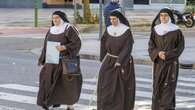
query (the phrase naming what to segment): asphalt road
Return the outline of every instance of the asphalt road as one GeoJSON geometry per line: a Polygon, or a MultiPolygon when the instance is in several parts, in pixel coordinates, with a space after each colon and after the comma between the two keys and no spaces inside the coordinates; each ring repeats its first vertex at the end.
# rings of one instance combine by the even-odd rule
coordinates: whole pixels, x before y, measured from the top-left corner
{"type": "MultiPolygon", "coordinates": [[[[30,52],[30,49],[40,47],[42,44],[42,40],[38,39],[24,38],[0,38],[0,81],[0,110],[41,110],[36,104],[36,98],[38,86],[38,82],[40,67],[37,66],[37,58],[39,57],[30,52]]],[[[76,110],[90,110],[95,107],[96,103],[95,99],[97,98],[95,94],[97,77],[100,65],[100,62],[91,60],[82,59],[81,64],[82,72],[84,80],[82,92],[81,97],[77,105],[75,104],[76,110]]],[[[152,89],[152,69],[150,65],[136,65],[136,80],[137,84],[136,95],[136,110],[150,110],[151,97],[152,89]]],[[[178,107],[177,110],[195,110],[195,70],[191,70],[185,69],[187,70],[180,69],[179,82],[178,80],[177,97],[178,101],[177,103],[178,107]]],[[[63,110],[62,108],[58,110],[63,110]]]]}

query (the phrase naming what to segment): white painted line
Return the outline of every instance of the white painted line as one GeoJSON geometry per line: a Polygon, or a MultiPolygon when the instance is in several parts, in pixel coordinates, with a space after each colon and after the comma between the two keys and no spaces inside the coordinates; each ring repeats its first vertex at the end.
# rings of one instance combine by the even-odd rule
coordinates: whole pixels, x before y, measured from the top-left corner
{"type": "MultiPolygon", "coordinates": [[[[184,103],[176,103],[176,108],[184,108],[184,107],[189,109],[190,108],[194,108],[195,110],[195,102],[190,102],[192,103],[186,102],[182,102],[184,103]]],[[[195,101],[195,100],[194,99],[194,101],[195,101]]]]}
{"type": "MultiPolygon", "coordinates": [[[[138,91],[136,91],[136,97],[139,97],[152,99],[152,92],[138,91]]],[[[94,94],[93,95],[89,94],[84,94],[82,93],[80,98],[83,99],[87,100],[91,100],[96,101],[97,96],[94,94]]],[[[195,99],[195,98],[191,97],[179,96],[175,96],[177,97],[176,101],[177,99],[177,102],[192,101],[194,101],[195,99]]]]}
{"type": "Polygon", "coordinates": [[[178,85],[181,86],[187,87],[191,87],[195,88],[195,83],[190,83],[178,82],[178,85]]]}
{"type": "MultiPolygon", "coordinates": [[[[36,92],[34,93],[38,92],[38,87],[31,86],[27,86],[18,84],[2,84],[4,85],[0,85],[1,88],[11,89],[16,90],[23,91],[32,92],[36,92]]],[[[89,100],[95,96],[95,95],[88,94],[84,94],[82,93],[80,97],[83,99],[88,100],[89,100]]],[[[95,90],[96,86],[94,86],[87,84],[83,84],[83,87],[84,89],[95,90]]]]}
{"type": "Polygon", "coordinates": [[[136,77],[136,82],[139,81],[143,82],[152,83],[152,79],[139,77],[136,77]]]}
{"type": "MultiPolygon", "coordinates": [[[[137,109],[135,110],[143,110],[143,108],[146,109],[152,109],[150,108],[151,106],[151,102],[152,104],[151,100],[147,100],[143,101],[135,101],[135,104],[137,109]]],[[[189,102],[185,102],[179,103],[177,101],[176,106],[177,109],[182,108],[187,108],[185,109],[189,108],[187,109],[194,108],[195,108],[195,106],[194,102],[190,102],[189,104],[189,102]]]]}
{"type": "MultiPolygon", "coordinates": [[[[135,106],[136,110],[151,110],[151,102],[152,104],[151,100],[146,100],[142,101],[135,101],[135,106]]],[[[194,102],[188,103],[190,102],[186,102],[178,103],[177,101],[176,106],[177,109],[182,108],[187,108],[185,109],[189,108],[187,109],[194,108],[195,108],[195,106],[194,102]]]]}
{"type": "Polygon", "coordinates": [[[97,86],[95,85],[87,84],[83,83],[82,88],[82,89],[93,90],[97,90],[97,86]]]}
{"type": "Polygon", "coordinates": [[[31,86],[27,86],[19,84],[4,84],[0,85],[1,88],[11,89],[23,91],[33,92],[37,92],[38,91],[38,87],[31,86]]]}
{"type": "MultiPolygon", "coordinates": [[[[1,85],[0,86],[2,88],[12,89],[16,90],[25,91],[32,92],[36,92],[38,91],[38,87],[31,86],[27,86],[18,84],[3,84],[1,85]]],[[[92,90],[96,90],[97,89],[96,85],[86,84],[84,83],[82,87],[82,89],[92,90]]],[[[192,90],[177,88],[177,92],[187,93],[191,94],[195,94],[193,90],[192,90]]],[[[152,85],[146,84],[141,84],[137,83],[136,86],[137,87],[145,88],[150,89],[151,89],[152,85]]],[[[88,100],[89,98],[89,100],[94,97],[95,94],[91,95],[92,94],[84,94],[84,95],[83,97],[81,93],[81,98],[88,100]]],[[[151,98],[151,92],[147,92],[145,93],[150,93],[150,94],[148,94],[144,96],[142,94],[138,94],[139,92],[140,91],[136,91],[137,95],[143,97],[150,98],[150,96],[151,98]]],[[[143,80],[148,80],[146,79],[140,79],[143,80]]]]}
{"type": "MultiPolygon", "coordinates": [[[[9,101],[20,103],[28,104],[32,104],[35,105],[36,103],[36,98],[35,97],[20,95],[12,94],[10,93],[0,92],[0,100],[4,100],[9,101]]],[[[96,106],[88,106],[80,104],[75,104],[75,107],[80,108],[82,108],[82,110],[87,110],[85,109],[83,108],[89,108],[89,107],[93,108],[96,106]]],[[[85,96],[87,97],[87,95],[82,95],[85,96]]],[[[9,109],[7,110],[11,110],[13,109],[9,109]]],[[[12,110],[16,110],[18,109],[14,109],[12,110]]],[[[21,110],[20,108],[19,110],[21,110]]]]}
{"type": "Polygon", "coordinates": [[[195,78],[185,77],[180,77],[179,75],[178,79],[182,81],[189,81],[187,82],[191,81],[189,82],[195,82],[195,78]]]}
{"type": "Polygon", "coordinates": [[[12,94],[10,93],[0,92],[0,99],[3,100],[11,101],[20,103],[31,104],[36,104],[36,98],[35,97],[20,95],[12,94]]]}
{"type": "Polygon", "coordinates": [[[96,101],[97,97],[95,94],[89,94],[81,93],[80,98],[81,99],[87,100],[91,100],[96,101]]]}
{"type": "Polygon", "coordinates": [[[97,84],[97,79],[92,78],[90,79],[85,79],[82,81],[92,82],[96,82],[97,84]]]}
{"type": "Polygon", "coordinates": [[[141,101],[135,101],[135,105],[139,106],[144,105],[151,105],[152,101],[151,103],[151,100],[143,100],[141,101]]]}
{"type": "MultiPolygon", "coordinates": [[[[152,92],[138,91],[136,91],[136,95],[137,97],[150,98],[151,100],[152,96],[152,92]]],[[[191,97],[177,96],[176,97],[176,101],[179,102],[191,101],[195,101],[195,98],[191,97]]]]}
{"type": "Polygon", "coordinates": [[[138,107],[138,108],[134,110],[151,110],[151,108],[145,107],[138,107]]]}
{"type": "MultiPolygon", "coordinates": [[[[0,84],[0,88],[12,89],[22,91],[33,92],[37,92],[39,88],[38,87],[30,86],[23,85],[19,84],[2,84],[1,86],[0,84]]],[[[92,90],[96,90],[97,89],[96,85],[87,84],[83,83],[82,88],[85,89],[92,90]]]]}
{"type": "MultiPolygon", "coordinates": [[[[195,96],[195,90],[189,89],[176,88],[176,92],[185,93],[190,94],[194,94],[195,96]]],[[[137,82],[136,87],[137,87],[149,89],[152,89],[152,84],[138,84],[137,82]]]]}
{"type": "MultiPolygon", "coordinates": [[[[12,100],[17,102],[20,101],[18,102],[23,102],[28,103],[29,101],[29,104],[34,104],[36,99],[35,97],[26,96],[20,95],[11,94],[2,92],[0,92],[0,99],[7,99],[11,101],[12,101],[12,100]]],[[[24,91],[33,92],[37,92],[38,87],[37,89],[37,87],[27,86],[20,85],[14,84],[6,84],[2,86],[2,84],[0,87],[3,87],[11,89],[24,91]],[[18,88],[19,87],[21,88],[18,88]]],[[[80,99],[89,100],[96,100],[96,95],[87,94],[81,93],[80,99]]]]}
{"type": "MultiPolygon", "coordinates": [[[[98,108],[95,106],[86,105],[80,104],[76,104],[72,106],[77,110],[90,110],[98,108]]],[[[64,109],[68,107],[65,105],[63,105],[59,108],[63,108],[64,109]]]]}
{"type": "MultiPolygon", "coordinates": [[[[2,84],[4,85],[0,85],[1,88],[5,88],[10,89],[23,91],[32,92],[38,92],[38,87],[28,86],[17,84],[2,84]]],[[[96,100],[96,96],[94,95],[81,93],[80,99],[81,98],[82,99],[89,100],[94,99],[94,96],[96,100]]],[[[88,85],[84,85],[84,88],[85,86],[88,90],[89,87],[86,86],[88,85]]]]}
{"type": "Polygon", "coordinates": [[[1,105],[0,106],[0,110],[26,110],[24,109],[13,107],[9,107],[1,105]]]}
{"type": "MultiPolygon", "coordinates": [[[[194,83],[193,82],[195,83],[195,78],[185,77],[183,77],[179,76],[178,79],[179,81],[177,82],[185,81],[189,83],[190,82],[194,83]]],[[[142,81],[150,83],[152,83],[152,79],[150,78],[145,78],[138,76],[140,77],[136,77],[136,81],[142,81]]],[[[91,79],[84,79],[84,81],[91,82],[97,82],[97,79],[93,78],[91,79]]]]}
{"type": "MultiPolygon", "coordinates": [[[[178,81],[177,85],[180,86],[190,87],[194,87],[195,89],[195,83],[185,82],[178,81]]],[[[140,81],[145,82],[152,83],[152,79],[142,78],[138,77],[137,76],[136,81],[140,81]]]]}
{"type": "MultiPolygon", "coordinates": [[[[1,88],[13,89],[16,90],[32,92],[36,92],[38,91],[38,87],[31,86],[27,86],[18,84],[4,84],[0,85],[1,88]]],[[[151,98],[152,94],[151,92],[136,91],[136,96],[148,98],[151,98]]],[[[96,100],[96,98],[95,94],[84,94],[82,93],[80,98],[82,99],[89,100],[96,100]]],[[[95,90],[97,89],[96,85],[83,83],[83,87],[81,88],[91,90],[95,90]]],[[[152,85],[150,84],[141,84],[137,83],[136,86],[138,87],[151,89],[152,85]]],[[[191,90],[178,88],[177,89],[178,92],[194,94],[195,93],[191,90]]],[[[136,80],[137,82],[141,81],[146,82],[150,82],[150,83],[152,82],[151,79],[137,77],[136,80]]],[[[186,84],[186,83],[178,82],[180,83],[177,85],[181,85],[191,87],[195,87],[195,85],[194,85],[190,83],[186,84]]],[[[179,96],[177,97],[181,99],[181,101],[188,100],[192,100],[191,98],[179,96]]],[[[92,78],[94,79],[84,79],[84,81],[95,82],[96,82],[96,79],[92,78]]]]}
{"type": "MultiPolygon", "coordinates": [[[[11,101],[19,103],[30,104],[36,104],[36,98],[34,97],[29,96],[19,95],[8,93],[0,92],[0,100],[4,100],[11,101]]],[[[195,105],[191,103],[185,102],[181,102],[183,103],[176,102],[178,103],[177,105],[178,107],[176,108],[185,108],[183,107],[191,108],[195,107],[195,105]]],[[[147,106],[151,105],[151,101],[150,100],[147,100],[143,101],[136,101],[136,105],[139,106],[147,106]]],[[[90,108],[95,108],[95,106],[89,106],[80,104],[76,104],[75,107],[78,108],[83,108],[78,110],[85,110],[87,108],[92,107],[90,108]]],[[[140,96],[149,97],[150,97],[151,93],[147,92],[144,92],[138,91],[136,95],[140,96]]],[[[185,101],[183,100],[189,99],[193,99],[194,101],[194,98],[187,98],[185,99],[185,97],[178,97],[177,101],[178,100],[180,100],[185,101]]],[[[90,97],[97,98],[95,97],[97,96],[84,94],[80,97],[90,97]]],[[[88,99],[90,98],[85,98],[88,99]]]]}
{"type": "MultiPolygon", "coordinates": [[[[152,80],[150,79],[137,77],[136,80],[136,87],[147,88],[148,89],[152,89],[152,80]],[[151,84],[146,84],[148,83],[144,84],[139,84],[139,82],[148,82],[151,84]]],[[[175,90],[178,92],[191,94],[195,94],[195,91],[190,89],[186,89],[178,88],[175,90]]],[[[195,83],[189,83],[185,82],[187,83],[179,82],[178,81],[178,86],[191,87],[195,87],[195,83]]],[[[92,85],[86,84],[84,82],[83,87],[84,89],[95,90],[97,89],[96,85],[92,85]]],[[[85,81],[91,82],[95,82],[97,80],[93,79],[86,79],[85,81]]]]}

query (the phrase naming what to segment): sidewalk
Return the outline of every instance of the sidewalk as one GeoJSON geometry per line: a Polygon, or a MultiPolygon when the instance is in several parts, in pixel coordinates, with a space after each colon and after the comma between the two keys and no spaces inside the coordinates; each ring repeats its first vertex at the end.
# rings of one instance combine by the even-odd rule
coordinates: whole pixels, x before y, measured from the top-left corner
{"type": "MultiPolygon", "coordinates": [[[[6,30],[7,28],[10,29],[10,28],[13,29],[30,29],[34,30],[39,31],[38,29],[47,31],[48,28],[51,24],[51,16],[54,11],[59,10],[64,11],[67,15],[68,18],[72,23],[74,15],[73,17],[74,11],[73,9],[56,8],[44,9],[39,9],[38,16],[39,19],[37,20],[39,21],[38,28],[34,28],[34,9],[18,9],[0,8],[0,15],[2,15],[0,18],[0,34],[4,32],[3,31],[2,29],[6,30]]],[[[150,26],[152,22],[152,21],[158,12],[158,10],[128,10],[125,12],[125,16],[127,17],[129,21],[131,26],[131,30],[134,32],[149,32],[150,30],[150,26]]],[[[77,27],[78,28],[80,32],[89,32],[98,31],[99,29],[99,24],[83,25],[78,24],[77,27]]],[[[192,28],[187,28],[183,25],[181,26],[182,30],[193,31],[195,31],[195,26],[192,28]]],[[[82,12],[80,9],[81,14],[82,16],[82,12]]]]}
{"type": "MultiPolygon", "coordinates": [[[[136,64],[152,64],[152,63],[148,55],[147,49],[148,47],[148,42],[150,33],[148,32],[134,32],[133,35],[135,41],[134,46],[132,53],[133,56],[136,64]]],[[[80,53],[82,58],[95,60],[99,60],[100,42],[98,36],[98,32],[93,32],[95,33],[81,33],[82,47],[80,53]]],[[[195,32],[191,31],[184,31],[185,41],[185,49],[183,53],[180,58],[181,68],[191,68],[195,69],[195,35],[194,37],[195,32]]],[[[47,28],[41,29],[43,28],[38,29],[30,28],[25,28],[25,30],[22,28],[10,29],[3,28],[2,30],[0,27],[0,37],[6,37],[21,38],[25,38],[42,39],[45,37],[45,33],[46,33],[48,29],[47,28]]],[[[31,52],[37,54],[35,55],[40,55],[41,47],[34,49],[31,50],[31,52]]]]}
{"type": "MultiPolygon", "coordinates": [[[[149,33],[133,33],[135,42],[134,45],[134,47],[132,53],[133,56],[136,64],[152,64],[152,63],[148,55],[147,49],[148,47],[149,33]]],[[[82,45],[80,53],[81,57],[81,58],[95,60],[99,60],[100,44],[100,42],[97,37],[99,35],[96,33],[85,33],[87,34],[82,34],[82,45]]],[[[184,51],[180,58],[180,66],[181,68],[190,69],[195,69],[195,57],[192,56],[195,56],[195,37],[191,36],[193,37],[186,37],[185,40],[186,46],[184,51]]],[[[37,48],[32,50],[32,53],[34,53],[37,55],[39,55],[40,54],[41,48],[37,48]]]]}
{"type": "MultiPolygon", "coordinates": [[[[11,26],[15,27],[19,26],[24,27],[33,27],[34,17],[34,9],[14,9],[4,8],[0,8],[0,14],[2,15],[0,18],[0,26],[3,27],[7,27],[11,26]]],[[[51,16],[54,11],[59,10],[64,11],[67,15],[68,19],[71,21],[73,21],[74,14],[74,10],[73,9],[55,8],[51,8],[49,9],[39,9],[38,14],[39,22],[39,26],[44,27],[50,26],[51,16]]],[[[157,13],[157,11],[151,10],[127,10],[125,13],[126,17],[130,20],[131,24],[133,25],[135,22],[136,21],[149,22],[147,21],[151,22],[157,13]]],[[[91,13],[93,14],[97,14],[98,10],[93,12],[91,13]]],[[[80,14],[82,15],[83,11],[81,10],[79,10],[80,14]]],[[[137,22],[136,23],[140,24],[140,22],[137,22]]]]}
{"type": "MultiPolygon", "coordinates": [[[[34,26],[34,10],[32,9],[11,9],[1,8],[0,11],[0,15],[4,15],[1,17],[0,18],[0,28],[21,28],[21,27],[25,28],[29,28],[34,26]]],[[[150,10],[146,11],[142,10],[130,10],[126,11],[126,16],[130,22],[132,30],[136,31],[140,31],[147,30],[147,28],[146,28],[151,22],[156,13],[155,11],[150,10]]],[[[51,24],[51,16],[54,11],[59,10],[63,11],[66,13],[69,20],[69,21],[73,22],[73,17],[74,19],[73,13],[74,15],[74,10],[72,9],[54,8],[50,8],[52,9],[39,9],[38,16],[38,24],[40,28],[48,28],[51,24]]],[[[93,31],[97,31],[99,28],[97,23],[96,26],[77,25],[79,26],[77,27],[81,33],[82,30],[93,31]]],[[[79,10],[81,15],[82,15],[82,10],[79,10]]],[[[94,11],[96,12],[91,14],[95,14],[98,12],[94,11]]]]}

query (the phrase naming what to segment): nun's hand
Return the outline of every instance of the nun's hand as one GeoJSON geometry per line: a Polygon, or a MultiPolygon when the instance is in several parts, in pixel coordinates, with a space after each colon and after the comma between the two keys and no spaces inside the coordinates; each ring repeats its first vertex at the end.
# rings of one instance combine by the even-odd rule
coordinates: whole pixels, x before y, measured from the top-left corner
{"type": "Polygon", "coordinates": [[[56,46],[56,49],[60,52],[66,50],[66,46],[62,45],[60,46],[56,46]]]}
{"type": "Polygon", "coordinates": [[[162,55],[161,59],[164,60],[165,60],[165,55],[162,55]]]}
{"type": "Polygon", "coordinates": [[[160,51],[158,54],[160,58],[160,59],[165,60],[165,52],[164,51],[160,51]]]}

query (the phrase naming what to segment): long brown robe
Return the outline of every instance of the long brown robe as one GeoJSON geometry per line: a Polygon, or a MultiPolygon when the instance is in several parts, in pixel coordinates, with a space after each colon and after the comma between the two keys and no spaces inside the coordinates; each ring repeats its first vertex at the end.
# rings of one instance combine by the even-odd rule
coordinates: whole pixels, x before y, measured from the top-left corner
{"type": "Polygon", "coordinates": [[[63,74],[62,69],[62,63],[60,58],[60,64],[49,64],[45,63],[46,55],[46,51],[47,41],[54,41],[59,42],[62,44],[60,45],[65,45],[67,49],[64,51],[60,52],[60,57],[65,56],[74,56],[78,55],[81,45],[81,41],[79,37],[78,36],[77,32],[73,26],[71,26],[67,29],[66,29],[64,33],[58,34],[51,34],[49,31],[47,34],[44,42],[44,46],[42,50],[41,57],[40,55],[39,61],[43,66],[40,73],[39,84],[39,88],[37,100],[37,104],[41,106],[46,107],[53,105],[66,104],[70,105],[76,103],[78,100],[80,96],[81,90],[82,80],[82,76],[81,74],[77,76],[72,76],[65,74],[63,74]]]}
{"type": "Polygon", "coordinates": [[[167,33],[167,34],[161,36],[156,33],[154,29],[151,33],[150,39],[149,42],[149,47],[148,52],[149,50],[149,55],[151,59],[154,63],[153,68],[153,87],[152,106],[152,110],[175,110],[175,105],[176,99],[175,94],[177,82],[178,75],[179,69],[179,63],[178,59],[184,49],[184,38],[181,31],[179,30],[172,31],[167,33]],[[159,51],[165,51],[165,59],[164,61],[160,59],[158,55],[159,51]]]}
{"type": "Polygon", "coordinates": [[[101,42],[100,61],[102,61],[102,64],[99,73],[98,85],[97,96],[97,110],[133,110],[134,106],[135,96],[135,78],[134,67],[133,56],[132,58],[131,53],[133,46],[133,38],[130,29],[128,29],[125,33],[120,36],[116,37],[110,36],[106,30],[101,40],[101,42]],[[122,65],[120,67],[116,67],[114,66],[116,62],[118,62],[122,65]],[[118,56],[117,58],[109,55],[107,54],[118,56]]]}

